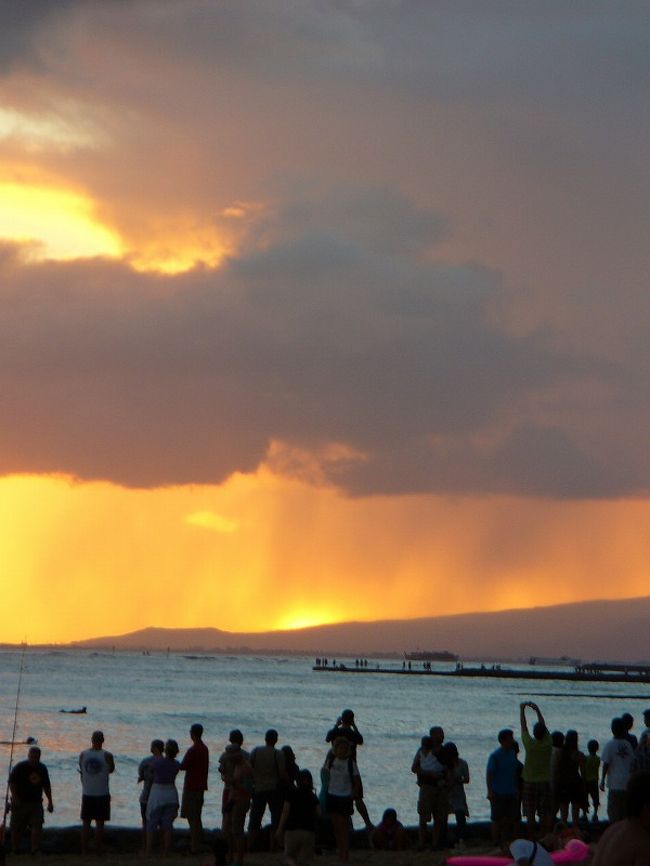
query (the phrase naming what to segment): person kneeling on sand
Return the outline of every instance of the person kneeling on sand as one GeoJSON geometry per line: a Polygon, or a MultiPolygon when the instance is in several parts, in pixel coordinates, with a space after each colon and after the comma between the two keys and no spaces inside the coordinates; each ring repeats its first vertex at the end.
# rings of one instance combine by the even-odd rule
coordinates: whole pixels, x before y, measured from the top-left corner
{"type": "Polygon", "coordinates": [[[384,811],[381,822],[375,827],[371,834],[371,843],[373,848],[380,850],[403,850],[409,847],[409,840],[405,829],[402,824],[398,819],[396,809],[389,808],[384,811]]]}
{"type": "Polygon", "coordinates": [[[646,866],[650,861],[650,771],[639,771],[630,777],[626,791],[627,817],[613,824],[606,830],[598,844],[593,866],[646,866]]]}

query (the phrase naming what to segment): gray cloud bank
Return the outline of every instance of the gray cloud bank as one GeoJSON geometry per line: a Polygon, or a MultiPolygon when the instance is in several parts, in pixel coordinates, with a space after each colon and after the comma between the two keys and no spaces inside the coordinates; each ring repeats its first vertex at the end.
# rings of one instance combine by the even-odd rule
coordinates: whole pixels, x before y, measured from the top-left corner
{"type": "MultiPolygon", "coordinates": [[[[11,1],[0,6],[0,92],[29,111],[79,104],[105,133],[110,146],[64,153],[40,151],[41,165],[87,189],[125,233],[154,216],[192,213],[208,224],[232,201],[273,202],[251,225],[239,251],[217,271],[200,269],[176,278],[138,274],[123,265],[102,261],[26,264],[13,246],[4,246],[0,263],[0,472],[59,471],[133,485],[220,481],[236,470],[252,470],[266,457],[271,441],[285,443],[276,465],[303,475],[305,451],[320,454],[332,441],[349,447],[347,458],[323,461],[320,476],[352,493],[505,492],[560,497],[646,495],[650,489],[649,411],[648,102],[647,4],[540,3],[306,2],[161,3],[150,0],[67,0],[61,4],[11,1]]],[[[17,160],[15,143],[0,151],[17,160]]]]}
{"type": "Polygon", "coordinates": [[[512,335],[489,312],[503,291],[497,275],[479,267],[438,265],[417,254],[415,238],[424,244],[439,233],[441,221],[382,191],[360,193],[355,202],[347,190],[339,206],[330,196],[320,223],[317,203],[298,202],[279,215],[267,234],[275,241],[231,260],[218,271],[197,270],[176,278],[136,274],[124,266],[99,260],[71,263],[20,264],[15,248],[6,247],[0,266],[4,315],[0,327],[0,380],[4,403],[0,432],[0,471],[61,471],[138,486],[219,481],[235,470],[252,470],[264,459],[271,441],[316,454],[335,441],[349,447],[349,457],[323,463],[324,477],[355,494],[428,491],[503,492],[556,496],[601,496],[640,492],[648,483],[635,454],[620,455],[616,438],[605,435],[594,447],[582,416],[583,408],[606,415],[616,410],[626,372],[610,362],[554,348],[551,334],[512,335]],[[552,415],[553,394],[570,395],[573,407],[552,415]],[[589,397],[592,384],[605,384],[611,395],[604,404],[598,389],[589,397]],[[410,226],[402,242],[395,230],[396,222],[410,226]],[[368,221],[358,219],[372,204],[375,216],[368,221]]]}

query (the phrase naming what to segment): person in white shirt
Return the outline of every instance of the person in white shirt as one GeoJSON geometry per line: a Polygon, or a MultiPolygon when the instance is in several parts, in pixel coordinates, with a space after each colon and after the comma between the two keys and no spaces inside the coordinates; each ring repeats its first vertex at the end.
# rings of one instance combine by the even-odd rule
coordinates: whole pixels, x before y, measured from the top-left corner
{"type": "Polygon", "coordinates": [[[613,737],[604,747],[601,755],[602,765],[602,774],[600,790],[604,792],[607,781],[608,793],[607,811],[609,821],[613,823],[624,818],[626,814],[626,788],[635,756],[634,749],[625,736],[626,732],[625,724],[621,718],[613,718],[611,725],[613,737]]]}
{"type": "Polygon", "coordinates": [[[340,859],[345,863],[349,858],[349,820],[354,810],[354,800],[359,796],[361,780],[358,768],[350,753],[350,742],[344,737],[338,737],[333,741],[332,749],[327,755],[321,773],[326,792],[326,811],[332,822],[332,827],[340,859]]]}
{"type": "Polygon", "coordinates": [[[102,853],[104,829],[104,822],[110,820],[110,803],[109,776],[115,769],[113,754],[103,749],[104,736],[102,731],[95,731],[91,738],[91,747],[81,752],[79,758],[79,769],[81,777],[82,793],[81,818],[82,822],[81,849],[82,856],[87,853],[91,824],[94,819],[96,826],[96,853],[102,853]]]}

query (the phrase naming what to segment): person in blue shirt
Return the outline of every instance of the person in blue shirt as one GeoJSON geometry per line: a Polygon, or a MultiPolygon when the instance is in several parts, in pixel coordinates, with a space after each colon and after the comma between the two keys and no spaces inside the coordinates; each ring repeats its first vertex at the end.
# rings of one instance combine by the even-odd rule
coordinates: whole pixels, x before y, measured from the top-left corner
{"type": "Polygon", "coordinates": [[[500,845],[506,853],[508,845],[514,836],[515,827],[520,818],[519,784],[518,777],[518,760],[514,745],[514,735],[512,729],[502,729],[498,735],[499,747],[489,756],[486,772],[487,797],[491,802],[492,836],[494,843],[500,845]]]}

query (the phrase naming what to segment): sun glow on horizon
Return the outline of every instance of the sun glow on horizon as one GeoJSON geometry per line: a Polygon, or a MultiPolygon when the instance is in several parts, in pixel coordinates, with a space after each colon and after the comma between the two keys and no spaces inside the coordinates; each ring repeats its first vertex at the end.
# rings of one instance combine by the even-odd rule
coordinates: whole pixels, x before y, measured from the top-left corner
{"type": "Polygon", "coordinates": [[[650,515],[649,501],[549,503],[510,497],[454,499],[438,496],[348,498],[339,492],[280,476],[262,466],[255,473],[234,475],[221,485],[129,490],[107,482],[83,482],[64,476],[17,475],[0,477],[0,560],[3,577],[3,605],[0,611],[0,641],[38,643],[65,642],[108,634],[125,634],[152,623],[161,628],[192,628],[205,624],[233,632],[295,630],[340,622],[385,620],[530,607],[599,598],[620,598],[647,595],[646,570],[650,547],[646,529],[650,515]],[[97,599],[81,618],[79,604],[85,598],[97,599]],[[476,527],[475,536],[468,540],[467,525],[476,527]]]}
{"type": "Polygon", "coordinates": [[[297,609],[282,615],[272,628],[273,631],[296,631],[314,627],[333,624],[343,622],[349,618],[342,614],[336,614],[329,611],[314,609],[297,609]]]}

